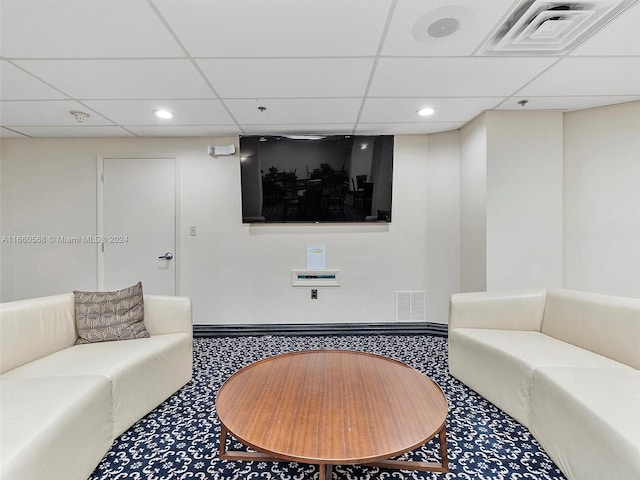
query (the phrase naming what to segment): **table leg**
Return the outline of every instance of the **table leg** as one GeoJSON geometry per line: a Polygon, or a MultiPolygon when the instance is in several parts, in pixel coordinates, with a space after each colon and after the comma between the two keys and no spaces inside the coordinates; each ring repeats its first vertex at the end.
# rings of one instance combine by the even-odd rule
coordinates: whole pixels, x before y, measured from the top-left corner
{"type": "Polygon", "coordinates": [[[444,425],[442,429],[439,433],[440,448],[441,452],[442,461],[441,463],[443,472],[448,472],[448,456],[446,436],[446,428],[444,425]]]}
{"type": "Polygon", "coordinates": [[[319,480],[331,480],[332,478],[332,465],[328,464],[324,465],[320,464],[322,465],[319,465],[319,471],[320,473],[319,480]]]}
{"type": "MultiPolygon", "coordinates": [[[[442,463],[432,462],[424,462],[397,460],[384,460],[376,462],[367,463],[366,465],[385,468],[415,470],[415,471],[448,472],[448,461],[446,435],[446,427],[443,425],[442,429],[438,432],[439,443],[441,451],[442,463]]],[[[221,426],[219,446],[219,459],[224,460],[263,461],[270,461],[277,462],[282,460],[264,453],[255,452],[231,451],[226,451],[226,439],[229,432],[224,426],[221,426]]],[[[332,480],[332,472],[333,466],[330,464],[319,464],[319,480],[332,480]]]]}
{"type": "Polygon", "coordinates": [[[219,458],[223,459],[225,457],[226,451],[226,439],[228,431],[224,425],[221,425],[219,444],[219,458]]]}
{"type": "Polygon", "coordinates": [[[367,463],[366,465],[375,466],[383,468],[412,470],[419,471],[426,471],[443,473],[448,472],[448,458],[447,453],[446,430],[444,424],[442,428],[438,433],[439,443],[441,451],[442,462],[425,462],[401,460],[384,460],[376,462],[367,463]]]}

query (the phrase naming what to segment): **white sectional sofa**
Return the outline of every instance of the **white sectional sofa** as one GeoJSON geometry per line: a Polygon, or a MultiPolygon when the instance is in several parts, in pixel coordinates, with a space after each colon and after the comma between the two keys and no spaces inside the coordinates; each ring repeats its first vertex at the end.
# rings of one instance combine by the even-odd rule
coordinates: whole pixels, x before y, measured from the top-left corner
{"type": "Polygon", "coordinates": [[[116,438],[192,378],[192,326],[191,303],[189,298],[148,295],[144,295],[144,324],[151,337],[76,345],[77,335],[74,313],[74,294],[64,294],[54,296],[4,303],[0,308],[0,480],[85,479],[90,475],[116,438]]]}
{"type": "Polygon", "coordinates": [[[462,293],[451,296],[449,326],[449,365],[450,373],[528,428],[565,475],[572,480],[640,480],[640,300],[560,289],[552,290],[535,289],[497,292],[462,293]]]}

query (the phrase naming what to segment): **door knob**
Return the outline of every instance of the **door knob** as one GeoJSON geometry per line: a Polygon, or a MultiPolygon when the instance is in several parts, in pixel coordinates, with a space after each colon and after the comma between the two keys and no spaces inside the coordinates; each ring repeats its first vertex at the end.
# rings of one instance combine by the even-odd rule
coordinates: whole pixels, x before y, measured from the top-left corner
{"type": "Polygon", "coordinates": [[[173,258],[173,254],[170,252],[168,252],[163,255],[164,256],[160,256],[157,258],[162,259],[171,260],[173,258]]]}

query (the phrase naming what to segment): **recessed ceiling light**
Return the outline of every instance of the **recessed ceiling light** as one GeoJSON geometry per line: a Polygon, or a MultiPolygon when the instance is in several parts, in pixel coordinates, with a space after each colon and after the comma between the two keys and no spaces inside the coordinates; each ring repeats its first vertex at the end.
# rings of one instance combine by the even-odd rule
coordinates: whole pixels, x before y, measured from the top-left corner
{"type": "Polygon", "coordinates": [[[435,113],[435,109],[431,107],[423,107],[416,111],[417,115],[424,117],[429,116],[435,113]]]}
{"type": "Polygon", "coordinates": [[[164,110],[160,109],[158,110],[154,110],[153,112],[158,118],[165,119],[170,119],[174,117],[173,113],[167,110],[164,110]]]}

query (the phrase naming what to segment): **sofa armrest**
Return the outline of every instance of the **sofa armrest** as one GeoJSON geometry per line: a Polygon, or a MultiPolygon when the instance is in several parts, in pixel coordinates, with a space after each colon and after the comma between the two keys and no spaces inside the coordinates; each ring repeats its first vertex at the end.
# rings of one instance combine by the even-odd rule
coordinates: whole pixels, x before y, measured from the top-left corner
{"type": "Polygon", "coordinates": [[[8,302],[0,304],[0,374],[73,345],[77,338],[76,326],[74,316],[74,298],[72,293],[8,302]]]}
{"type": "Polygon", "coordinates": [[[449,329],[462,328],[478,328],[511,330],[540,331],[543,317],[546,295],[546,289],[523,289],[518,290],[479,292],[453,294],[450,299],[449,322],[449,329]]]}
{"type": "Polygon", "coordinates": [[[144,294],[144,320],[145,326],[151,335],[175,333],[184,333],[193,334],[191,299],[187,297],[156,295],[148,295],[144,294]]]}

